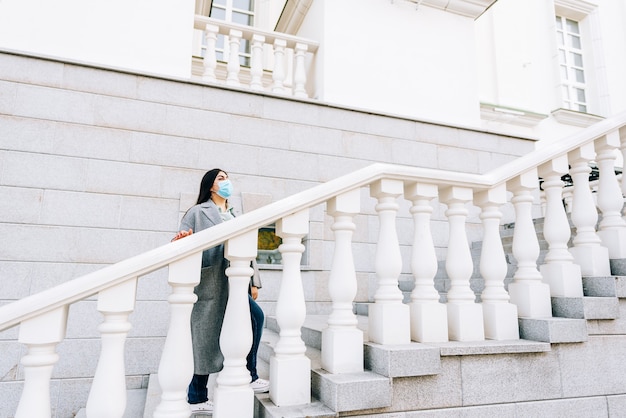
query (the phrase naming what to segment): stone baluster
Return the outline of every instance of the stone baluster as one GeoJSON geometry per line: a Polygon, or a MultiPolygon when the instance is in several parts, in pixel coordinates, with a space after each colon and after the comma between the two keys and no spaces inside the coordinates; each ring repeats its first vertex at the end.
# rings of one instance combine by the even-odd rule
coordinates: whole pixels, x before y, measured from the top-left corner
{"type": "Polygon", "coordinates": [[[239,87],[240,85],[239,75],[240,69],[240,63],[239,54],[240,44],[243,33],[239,30],[231,29],[229,32],[228,43],[229,41],[229,53],[227,67],[227,75],[226,84],[229,86],[239,87]]]}
{"type": "Polygon", "coordinates": [[[589,143],[569,153],[568,158],[571,165],[570,172],[573,182],[573,193],[571,219],[576,229],[576,234],[573,240],[574,246],[569,249],[574,258],[574,262],[580,265],[582,277],[603,276],[610,276],[609,250],[601,245],[601,240],[595,229],[598,219],[598,214],[590,187],[589,178],[590,169],[589,162],[595,158],[594,143],[589,143]]]}
{"type": "Polygon", "coordinates": [[[568,250],[568,245],[571,235],[571,229],[563,201],[563,182],[560,178],[568,172],[568,163],[567,156],[562,156],[548,162],[539,167],[539,175],[544,179],[543,188],[545,192],[546,206],[543,228],[543,234],[549,246],[545,259],[545,264],[541,265],[540,270],[544,282],[550,286],[550,293],[552,297],[583,297],[581,267],[573,262],[573,257],[568,250]]]}
{"type": "Polygon", "coordinates": [[[204,37],[205,35],[206,46],[205,55],[203,59],[203,70],[204,68],[202,79],[209,82],[217,82],[216,73],[217,64],[216,51],[216,42],[219,31],[219,27],[208,23],[205,27],[204,37]]]}
{"type": "Polygon", "coordinates": [[[62,306],[53,310],[24,321],[20,324],[18,341],[26,345],[28,349],[27,354],[22,358],[21,362],[24,368],[24,388],[14,418],[47,418],[51,417],[50,386],[50,381],[54,365],[58,362],[59,357],[56,351],[56,345],[64,339],[67,324],[68,306],[62,306]]]}
{"type": "Polygon", "coordinates": [[[599,181],[597,197],[597,204],[602,214],[602,218],[599,225],[598,233],[603,245],[608,248],[610,263],[617,268],[611,273],[615,274],[619,271],[623,273],[626,269],[626,222],[622,217],[621,212],[624,205],[624,200],[615,171],[616,152],[620,145],[619,132],[614,131],[596,140],[595,144],[597,151],[596,159],[599,170],[599,181]]]}
{"type": "Polygon", "coordinates": [[[126,406],[126,387],[124,353],[124,348],[127,335],[131,327],[128,317],[135,307],[137,281],[136,277],[111,288],[101,291],[98,296],[98,309],[104,317],[104,321],[98,328],[102,335],[101,352],[91,389],[86,406],[87,416],[97,418],[108,418],[123,417],[126,406]]]}
{"type": "Polygon", "coordinates": [[[276,39],[273,44],[274,48],[274,65],[273,72],[272,76],[273,80],[272,92],[279,93],[285,93],[284,83],[286,75],[285,64],[285,56],[286,40],[280,39],[276,39]]]}
{"type": "Polygon", "coordinates": [[[172,292],[168,299],[170,307],[170,317],[169,326],[162,353],[158,371],[158,379],[161,390],[161,400],[153,415],[154,418],[182,418],[189,417],[190,411],[187,401],[187,389],[193,375],[193,357],[190,322],[193,306],[197,299],[194,288],[200,281],[201,251],[174,262],[169,265],[168,282],[172,288],[172,292]]]}
{"type": "Polygon", "coordinates": [[[480,260],[480,273],[484,279],[485,287],[482,293],[482,303],[483,309],[485,338],[495,340],[508,340],[519,339],[519,329],[517,307],[510,303],[510,298],[505,289],[504,282],[507,272],[507,264],[499,229],[502,216],[501,205],[506,204],[506,188],[504,184],[492,189],[478,193],[475,197],[475,204],[481,208],[480,218],[483,225],[483,239],[480,260]]]}
{"type": "Polygon", "coordinates": [[[334,198],[328,202],[327,209],[328,214],[334,217],[334,222],[331,227],[335,235],[335,246],[329,280],[329,292],[332,303],[332,311],[328,320],[328,327],[322,331],[321,366],[331,373],[351,373],[363,371],[363,332],[357,328],[357,319],[353,312],[353,304],[357,291],[357,282],[352,251],[352,236],[355,229],[353,217],[360,212],[360,190],[358,188],[334,198]]]}
{"type": "Polygon", "coordinates": [[[294,75],[294,96],[304,98],[308,97],[305,87],[306,83],[306,77],[305,58],[308,48],[307,44],[297,43],[296,44],[294,49],[295,51],[294,68],[295,66],[294,75]]]}
{"type": "Polygon", "coordinates": [[[306,347],[301,337],[301,329],[306,316],[306,309],[300,269],[301,258],[305,248],[302,242],[303,237],[309,233],[309,213],[307,209],[283,218],[276,223],[276,234],[282,238],[282,243],[279,247],[283,262],[283,274],[276,307],[276,317],[280,329],[279,338],[274,350],[274,355],[270,359],[270,397],[275,405],[282,406],[306,404],[310,402],[311,380],[311,364],[309,358],[305,356],[306,347]]]}
{"type": "Polygon", "coordinates": [[[440,193],[441,202],[447,204],[448,208],[445,213],[448,218],[449,226],[449,232],[448,249],[446,257],[446,270],[451,282],[447,296],[448,300],[447,307],[449,340],[458,341],[473,341],[484,340],[484,325],[482,305],[475,303],[475,295],[470,286],[470,279],[473,272],[473,264],[466,232],[466,220],[468,213],[465,204],[472,201],[473,193],[471,189],[460,187],[449,187],[440,193]]]}
{"type": "Polygon", "coordinates": [[[250,67],[251,79],[250,86],[252,90],[257,91],[262,91],[263,89],[262,79],[263,71],[263,47],[265,40],[265,36],[257,34],[254,34],[252,38],[251,49],[251,69],[250,67]]]}
{"type": "Polygon", "coordinates": [[[411,259],[411,268],[415,281],[415,286],[411,294],[410,315],[411,340],[421,342],[443,342],[448,341],[448,325],[446,305],[439,302],[440,296],[434,285],[434,278],[437,272],[438,264],[430,226],[433,209],[430,202],[438,196],[437,185],[417,183],[405,184],[404,193],[406,198],[412,201],[412,206],[410,210],[413,216],[414,224],[414,235],[411,259]]]}
{"type": "Polygon", "coordinates": [[[379,216],[379,232],[375,258],[375,270],[378,282],[378,287],[374,296],[374,302],[369,308],[369,338],[371,342],[382,344],[401,344],[410,343],[410,314],[409,307],[402,303],[404,297],[398,286],[398,280],[402,267],[402,261],[396,227],[396,217],[399,206],[396,200],[403,192],[403,182],[398,180],[382,179],[370,185],[370,194],[379,200],[375,208],[379,216]]]}
{"type": "Polygon", "coordinates": [[[508,286],[511,303],[517,305],[519,317],[538,318],[552,317],[552,312],[549,286],[542,282],[542,277],[537,267],[537,260],[539,256],[540,250],[532,215],[532,207],[534,200],[532,192],[538,189],[538,175],[537,170],[533,169],[517,177],[509,182],[507,186],[514,194],[512,201],[515,211],[515,224],[512,249],[513,255],[517,261],[517,269],[514,274],[514,281],[508,286]]]}
{"type": "Polygon", "coordinates": [[[246,358],[252,345],[253,335],[252,331],[248,291],[250,280],[254,272],[251,263],[257,254],[258,234],[257,229],[229,239],[225,244],[224,256],[229,260],[230,264],[226,271],[229,283],[229,294],[219,341],[221,350],[224,358],[223,367],[216,380],[217,385],[214,390],[214,418],[247,417],[254,417],[254,393],[249,384],[251,379],[250,374],[246,367],[246,358]]]}

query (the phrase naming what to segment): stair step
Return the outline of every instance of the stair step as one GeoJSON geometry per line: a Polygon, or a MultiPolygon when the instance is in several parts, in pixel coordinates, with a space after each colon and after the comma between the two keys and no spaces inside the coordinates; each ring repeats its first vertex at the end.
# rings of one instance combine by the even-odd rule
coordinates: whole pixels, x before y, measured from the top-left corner
{"type": "Polygon", "coordinates": [[[552,317],[550,318],[518,318],[520,334],[520,338],[528,340],[552,343],[564,343],[585,342],[588,338],[586,319],[576,319],[552,317]]]}
{"type": "Polygon", "coordinates": [[[391,379],[372,372],[331,374],[322,369],[312,370],[311,379],[312,395],[321,401],[331,409],[338,412],[383,408],[391,406],[393,392],[391,379]]]}
{"type": "Polygon", "coordinates": [[[551,298],[553,317],[584,319],[591,320],[598,319],[615,319],[619,318],[619,303],[618,298],[614,297],[555,297],[551,298]]]}
{"type": "Polygon", "coordinates": [[[255,410],[254,417],[273,418],[298,417],[317,418],[336,418],[337,416],[336,412],[332,410],[321,402],[321,401],[313,399],[311,403],[303,405],[287,406],[276,406],[271,400],[268,394],[261,394],[256,395],[255,410]]]}
{"type": "Polygon", "coordinates": [[[613,297],[617,296],[616,287],[616,277],[612,276],[605,276],[601,277],[582,277],[583,293],[585,296],[602,297],[613,297]]]}

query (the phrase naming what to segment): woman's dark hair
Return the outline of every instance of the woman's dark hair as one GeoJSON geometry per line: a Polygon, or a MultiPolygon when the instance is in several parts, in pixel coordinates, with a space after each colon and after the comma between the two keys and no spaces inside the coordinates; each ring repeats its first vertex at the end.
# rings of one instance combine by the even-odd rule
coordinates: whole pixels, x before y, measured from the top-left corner
{"type": "Polygon", "coordinates": [[[200,204],[206,202],[210,199],[212,194],[211,189],[214,183],[216,178],[220,172],[226,173],[223,169],[215,168],[205,173],[201,181],[198,199],[196,204],[200,204]]]}

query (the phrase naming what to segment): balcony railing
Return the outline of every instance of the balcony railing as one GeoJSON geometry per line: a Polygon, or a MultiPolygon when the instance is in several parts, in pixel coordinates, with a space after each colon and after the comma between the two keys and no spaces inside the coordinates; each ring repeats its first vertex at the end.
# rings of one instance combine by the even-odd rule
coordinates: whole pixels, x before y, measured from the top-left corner
{"type": "Polygon", "coordinates": [[[225,255],[229,260],[229,297],[220,341],[225,360],[214,394],[214,418],[253,417],[253,393],[248,384],[245,356],[251,343],[251,334],[240,330],[249,329],[250,318],[246,306],[250,262],[257,256],[257,230],[275,222],[277,235],[282,238],[281,252],[283,272],[275,313],[281,332],[270,361],[271,379],[270,398],[278,407],[310,403],[311,370],[300,331],[306,316],[300,262],[310,209],[323,203],[332,219],[335,243],[328,287],[333,308],[322,336],[322,368],[332,374],[363,372],[363,335],[352,309],[357,286],[352,249],[355,216],[361,212],[361,188],[368,188],[376,210],[379,228],[374,266],[378,287],[369,310],[369,341],[385,346],[422,342],[505,340],[519,339],[520,318],[539,320],[552,317],[551,297],[582,297],[582,276],[609,276],[609,259],[626,259],[626,223],[622,217],[624,182],[620,185],[614,169],[616,149],[626,153],[626,114],[622,114],[482,175],[392,165],[376,164],[315,187],[190,236],[20,300],[0,307],[0,331],[19,325],[19,341],[28,348],[23,360],[24,387],[15,418],[50,416],[50,375],[59,358],[55,347],[65,339],[69,306],[96,294],[103,322],[100,326],[101,352],[87,404],[88,417],[122,417],[126,405],[124,343],[130,326],[129,315],[134,311],[137,277],[169,265],[170,321],[157,375],[163,393],[153,417],[188,417],[190,413],[185,391],[193,373],[190,316],[196,297],[192,290],[199,283],[201,252],[225,242],[225,255]],[[414,224],[411,265],[416,284],[409,303],[403,303],[398,278],[403,263],[395,223],[401,197],[410,201],[414,224]],[[433,205],[444,205],[449,228],[445,268],[451,284],[444,304],[433,284],[438,264],[430,228],[433,205]],[[483,230],[483,242],[479,268],[486,285],[478,304],[470,285],[473,266],[465,225],[470,204],[479,209],[483,230]],[[508,289],[504,287],[507,265],[499,232],[500,218],[509,193],[516,217],[512,251],[518,265],[508,289]],[[539,246],[530,209],[539,190],[539,176],[545,192],[545,238],[549,245],[546,263],[537,268],[539,246]],[[564,176],[568,172],[573,179],[572,220],[577,231],[569,249],[570,227],[562,201],[564,176]],[[589,184],[590,161],[596,161],[600,172],[596,207],[589,184]],[[603,216],[598,225],[598,207],[603,216]]]}
{"type": "Polygon", "coordinates": [[[235,24],[199,15],[195,15],[194,28],[203,32],[205,48],[199,75],[203,81],[223,84],[234,87],[247,87],[254,91],[266,91],[301,98],[313,97],[315,90],[310,75],[310,71],[318,46],[317,42],[285,34],[260,30],[253,27],[235,24]],[[249,66],[242,66],[240,60],[240,48],[243,40],[248,42],[250,46],[249,66]],[[216,50],[218,35],[223,35],[227,37],[225,50],[229,52],[219,61],[216,50]]]}

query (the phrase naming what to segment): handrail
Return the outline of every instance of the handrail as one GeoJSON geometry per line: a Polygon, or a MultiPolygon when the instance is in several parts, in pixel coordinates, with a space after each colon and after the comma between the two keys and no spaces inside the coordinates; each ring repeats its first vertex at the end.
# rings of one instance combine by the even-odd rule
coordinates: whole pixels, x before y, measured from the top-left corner
{"type": "Polygon", "coordinates": [[[594,125],[576,134],[562,139],[493,170],[481,175],[434,169],[377,163],[303,191],[211,228],[192,235],[183,240],[170,243],[43,291],[0,307],[0,331],[13,327],[23,321],[68,304],[76,302],[129,279],[151,272],[190,255],[219,244],[226,240],[270,224],[286,216],[317,205],[356,188],[363,187],[383,178],[401,179],[405,181],[442,185],[467,187],[477,190],[486,190],[509,180],[556,157],[572,150],[626,125],[626,111],[594,125]]]}

